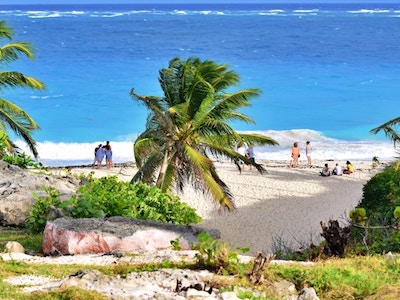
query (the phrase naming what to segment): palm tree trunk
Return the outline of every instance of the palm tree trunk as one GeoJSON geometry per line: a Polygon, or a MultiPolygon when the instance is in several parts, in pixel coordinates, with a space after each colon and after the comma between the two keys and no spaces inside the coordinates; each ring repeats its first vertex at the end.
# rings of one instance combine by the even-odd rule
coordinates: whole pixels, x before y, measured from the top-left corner
{"type": "Polygon", "coordinates": [[[161,166],[159,174],[157,179],[156,186],[159,188],[161,188],[164,178],[167,169],[168,163],[169,151],[167,150],[164,155],[163,161],[161,166]]]}

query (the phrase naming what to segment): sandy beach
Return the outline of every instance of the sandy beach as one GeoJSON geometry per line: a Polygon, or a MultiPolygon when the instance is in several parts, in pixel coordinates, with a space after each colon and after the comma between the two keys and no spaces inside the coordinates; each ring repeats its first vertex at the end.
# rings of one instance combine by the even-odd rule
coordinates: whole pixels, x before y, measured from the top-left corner
{"type": "MultiPolygon", "coordinates": [[[[371,162],[363,161],[353,162],[355,172],[350,175],[323,177],[318,175],[323,166],[327,162],[331,169],[337,162],[342,166],[346,166],[344,161],[318,161],[313,163],[313,168],[306,167],[306,162],[300,161],[299,168],[288,168],[288,161],[259,161],[268,172],[262,175],[255,170],[247,168],[240,174],[234,164],[229,161],[216,161],[217,172],[229,187],[233,193],[237,210],[233,212],[220,212],[219,207],[209,198],[187,186],[180,198],[194,208],[203,219],[202,227],[220,229],[222,241],[227,242],[234,248],[239,247],[246,247],[251,248],[249,254],[253,254],[257,251],[274,252],[284,246],[294,249],[321,241],[321,232],[320,221],[327,222],[331,219],[335,219],[341,222],[346,222],[349,211],[358,204],[362,196],[362,187],[371,177],[384,168],[384,163],[373,169],[371,162]]],[[[76,174],[87,174],[94,171],[96,177],[111,175],[116,175],[122,180],[130,180],[136,170],[133,164],[122,164],[110,169],[94,169],[90,167],[75,167],[70,170],[76,174]]]]}

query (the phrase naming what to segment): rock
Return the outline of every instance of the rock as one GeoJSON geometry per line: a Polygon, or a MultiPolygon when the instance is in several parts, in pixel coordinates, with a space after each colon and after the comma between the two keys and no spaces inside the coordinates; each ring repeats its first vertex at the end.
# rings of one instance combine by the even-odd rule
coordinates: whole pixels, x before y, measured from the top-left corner
{"type": "Polygon", "coordinates": [[[140,250],[157,250],[171,248],[171,241],[178,239],[182,250],[190,249],[197,240],[198,235],[202,232],[207,232],[215,239],[221,238],[219,230],[210,230],[195,226],[191,226],[177,225],[147,220],[141,220],[122,217],[111,217],[106,219],[75,219],[61,218],[47,222],[44,232],[43,243],[43,253],[46,255],[67,255],[97,253],[104,253],[116,251],[130,252],[140,250]]]}
{"type": "Polygon", "coordinates": [[[298,300],[319,300],[319,298],[316,293],[314,289],[315,288],[304,288],[301,292],[298,297],[298,300]]]}
{"type": "Polygon", "coordinates": [[[54,187],[60,194],[60,200],[68,200],[75,192],[79,185],[79,179],[72,176],[65,176],[47,175],[45,171],[37,172],[38,170],[21,169],[17,166],[9,164],[0,160],[0,225],[5,226],[24,226],[26,218],[28,217],[30,208],[36,201],[32,194],[35,193],[40,197],[48,196],[42,187],[54,187]]]}
{"type": "Polygon", "coordinates": [[[130,273],[124,278],[118,278],[105,275],[97,270],[89,270],[83,269],[57,282],[53,282],[47,285],[26,287],[24,289],[25,292],[43,291],[47,292],[61,288],[79,288],[87,290],[94,290],[107,296],[111,299],[163,299],[167,300],[190,299],[221,299],[219,290],[215,289],[211,292],[198,290],[192,287],[199,285],[204,286],[206,281],[213,277],[213,274],[207,271],[200,271],[173,269],[164,269],[152,272],[130,273]],[[184,278],[187,285],[183,286],[178,292],[176,289],[177,283],[184,278]]]}
{"type": "Polygon", "coordinates": [[[25,250],[23,246],[19,243],[15,241],[10,241],[6,243],[5,248],[3,252],[6,253],[25,253],[25,250]]]}

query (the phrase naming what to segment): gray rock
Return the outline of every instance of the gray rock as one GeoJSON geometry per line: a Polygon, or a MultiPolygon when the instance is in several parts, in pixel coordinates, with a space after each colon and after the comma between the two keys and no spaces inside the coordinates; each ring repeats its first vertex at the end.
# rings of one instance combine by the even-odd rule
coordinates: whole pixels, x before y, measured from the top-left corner
{"type": "Polygon", "coordinates": [[[0,160],[0,226],[24,226],[26,218],[28,217],[30,208],[36,201],[33,195],[34,192],[40,197],[48,196],[42,187],[54,187],[60,194],[60,199],[63,200],[69,199],[75,192],[79,185],[79,179],[72,176],[64,176],[50,175],[43,171],[22,169],[17,166],[9,164],[0,160]]]}
{"type": "Polygon", "coordinates": [[[314,288],[310,287],[312,288],[305,288],[301,291],[299,295],[298,300],[319,300],[319,298],[316,293],[314,289],[314,288]]]}
{"type": "Polygon", "coordinates": [[[97,253],[105,253],[118,251],[129,252],[140,250],[156,250],[171,248],[171,241],[178,239],[182,250],[190,249],[197,240],[198,235],[202,232],[207,232],[215,239],[221,238],[219,230],[211,230],[195,226],[176,225],[148,220],[141,220],[122,217],[111,217],[106,219],[96,219],[92,218],[78,219],[61,218],[47,222],[44,232],[43,243],[43,251],[45,255],[67,255],[97,253]]]}

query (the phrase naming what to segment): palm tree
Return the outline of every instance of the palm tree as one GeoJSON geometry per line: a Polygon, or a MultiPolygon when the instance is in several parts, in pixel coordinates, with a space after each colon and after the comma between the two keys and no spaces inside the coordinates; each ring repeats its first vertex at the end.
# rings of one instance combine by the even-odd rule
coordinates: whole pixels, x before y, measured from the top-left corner
{"type": "MultiPolygon", "coordinates": [[[[32,131],[39,129],[38,124],[21,108],[12,102],[0,97],[0,136],[4,139],[3,144],[10,153],[18,152],[18,148],[8,135],[6,131],[10,129],[27,144],[33,155],[37,158],[38,154],[35,141],[31,135],[32,131]]],[[[12,42],[12,29],[7,26],[5,21],[0,21],[0,38],[7,39],[11,42],[0,46],[0,62],[3,66],[18,59],[21,54],[30,59],[34,59],[33,50],[31,44],[24,42],[12,42]]],[[[15,88],[20,87],[41,90],[45,87],[42,82],[32,77],[26,76],[18,71],[0,71],[0,92],[7,88],[15,88]]]]}
{"type": "Polygon", "coordinates": [[[251,118],[239,112],[240,108],[250,106],[250,99],[260,95],[259,89],[245,89],[235,92],[226,92],[226,89],[239,83],[239,76],[234,72],[229,70],[227,65],[219,65],[209,60],[201,61],[197,58],[189,58],[185,61],[175,57],[169,64],[169,68],[163,68],[159,73],[159,81],[164,94],[164,97],[146,96],[138,96],[132,88],[130,95],[135,99],[146,106],[149,112],[145,131],[139,135],[134,144],[134,153],[138,170],[130,182],[134,183],[140,181],[158,186],[164,191],[170,191],[175,181],[177,190],[182,190],[185,184],[192,183],[195,187],[211,194],[215,201],[225,208],[231,210],[235,208],[233,196],[228,187],[217,174],[214,164],[210,157],[227,157],[233,159],[241,158],[245,163],[254,165],[261,174],[264,170],[262,166],[237,153],[234,149],[238,143],[246,143],[254,145],[277,145],[276,141],[263,135],[238,133],[227,123],[231,121],[254,122],[251,118]]]}
{"type": "Polygon", "coordinates": [[[376,134],[382,131],[383,131],[387,137],[389,137],[394,143],[396,146],[396,143],[400,141],[400,135],[396,132],[395,128],[399,123],[400,125],[400,117],[398,117],[388,121],[381,125],[369,131],[374,134],[376,134]]]}

